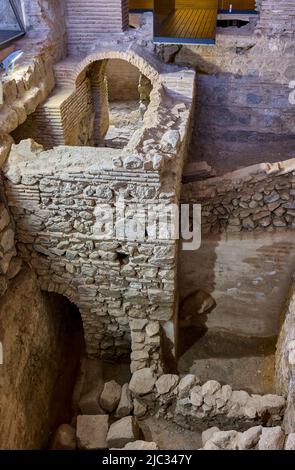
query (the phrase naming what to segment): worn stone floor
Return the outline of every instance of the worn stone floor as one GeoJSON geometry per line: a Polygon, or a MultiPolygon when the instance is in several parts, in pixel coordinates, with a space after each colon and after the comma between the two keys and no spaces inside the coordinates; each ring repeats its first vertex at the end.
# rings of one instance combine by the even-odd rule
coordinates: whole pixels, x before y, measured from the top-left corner
{"type": "Polygon", "coordinates": [[[160,450],[196,450],[202,447],[201,433],[184,429],[173,423],[165,420],[156,418],[155,416],[152,416],[139,422],[140,427],[146,441],[151,441],[156,442],[160,450]]]}
{"type": "Polygon", "coordinates": [[[119,101],[109,102],[109,128],[104,140],[104,146],[115,148],[122,148],[127,145],[134,132],[142,126],[143,122],[142,116],[139,109],[139,101],[127,101],[121,102],[119,101]]]}

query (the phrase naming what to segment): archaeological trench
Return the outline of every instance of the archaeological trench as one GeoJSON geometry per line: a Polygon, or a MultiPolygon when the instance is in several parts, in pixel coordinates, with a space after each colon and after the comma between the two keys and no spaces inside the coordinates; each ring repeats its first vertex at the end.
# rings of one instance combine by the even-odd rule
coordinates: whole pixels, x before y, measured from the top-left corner
{"type": "MultiPolygon", "coordinates": [[[[0,449],[222,449],[295,450],[295,129],[295,107],[290,82],[295,81],[295,5],[289,0],[259,0],[256,15],[243,25],[217,26],[215,45],[158,44],[152,40],[152,12],[129,13],[127,0],[22,0],[21,5],[27,33],[9,46],[24,53],[8,74],[1,70],[0,133],[1,193],[0,218],[0,332],[1,350],[0,381],[0,449]],[[160,221],[146,227],[143,240],[127,239],[111,228],[110,219],[118,200],[125,202],[125,215],[131,222],[138,207],[162,208],[172,204],[202,204],[202,246],[195,251],[183,250],[181,240],[152,236],[160,221]]],[[[5,0],[0,0],[1,21],[10,22],[5,0]]]]}

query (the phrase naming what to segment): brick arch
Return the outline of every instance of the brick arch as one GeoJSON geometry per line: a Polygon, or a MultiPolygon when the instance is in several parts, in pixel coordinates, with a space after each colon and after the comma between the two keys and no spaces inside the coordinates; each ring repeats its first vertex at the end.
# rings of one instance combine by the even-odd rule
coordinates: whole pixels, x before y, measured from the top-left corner
{"type": "Polygon", "coordinates": [[[92,139],[93,145],[99,145],[108,131],[109,125],[108,98],[108,94],[107,85],[105,79],[105,68],[109,60],[117,59],[125,61],[137,68],[139,72],[150,80],[152,86],[152,90],[150,96],[151,109],[157,109],[159,101],[159,89],[162,87],[160,78],[160,74],[158,70],[144,59],[141,55],[133,52],[115,51],[110,51],[106,52],[98,52],[89,55],[79,63],[76,62],[75,71],[71,76],[71,81],[75,83],[74,88],[73,97],[83,82],[89,78],[92,97],[92,101],[94,105],[95,114],[94,119],[94,126],[92,139]]]}
{"type": "Polygon", "coordinates": [[[77,308],[79,308],[78,302],[79,300],[79,296],[78,296],[76,291],[72,288],[65,282],[50,282],[49,283],[48,278],[42,278],[42,276],[38,276],[41,290],[50,293],[58,294],[63,296],[72,303],[76,305],[77,308]]]}
{"type": "Polygon", "coordinates": [[[89,55],[77,64],[77,68],[73,74],[72,78],[75,84],[79,83],[79,79],[93,63],[98,62],[102,63],[106,60],[117,59],[124,60],[134,66],[138,68],[140,72],[148,78],[152,82],[153,87],[161,83],[160,74],[159,70],[153,65],[148,62],[147,60],[137,53],[133,51],[109,51],[105,52],[97,52],[89,55]]]}
{"type": "Polygon", "coordinates": [[[79,293],[74,289],[69,286],[67,282],[60,279],[60,282],[52,282],[48,281],[48,278],[44,278],[38,274],[38,279],[41,290],[50,294],[56,294],[60,295],[76,306],[80,314],[83,327],[83,332],[87,353],[93,357],[100,357],[100,343],[104,337],[104,333],[99,331],[99,328],[95,328],[95,316],[91,315],[89,308],[86,308],[81,301],[79,293]],[[98,338],[100,334],[101,338],[99,340],[98,338]],[[92,326],[89,328],[89,323],[92,326]]]}

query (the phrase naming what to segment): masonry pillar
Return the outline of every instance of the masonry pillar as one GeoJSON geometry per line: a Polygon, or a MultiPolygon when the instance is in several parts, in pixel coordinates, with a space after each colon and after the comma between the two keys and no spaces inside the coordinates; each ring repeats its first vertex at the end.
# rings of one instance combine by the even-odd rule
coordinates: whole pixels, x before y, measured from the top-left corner
{"type": "Polygon", "coordinates": [[[107,83],[105,71],[107,60],[103,60],[105,61],[96,62],[91,65],[90,73],[89,77],[90,79],[92,99],[93,109],[95,114],[94,123],[93,133],[93,137],[92,141],[94,146],[98,146],[100,144],[108,130],[109,124],[108,94],[107,83]]]}

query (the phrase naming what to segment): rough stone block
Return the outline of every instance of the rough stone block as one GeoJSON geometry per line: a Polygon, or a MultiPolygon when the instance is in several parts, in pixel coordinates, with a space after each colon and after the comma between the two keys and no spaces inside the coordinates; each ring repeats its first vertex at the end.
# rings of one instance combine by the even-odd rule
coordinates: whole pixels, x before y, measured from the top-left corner
{"type": "Polygon", "coordinates": [[[121,386],[115,381],[113,380],[106,383],[105,382],[104,388],[100,397],[100,404],[102,408],[110,413],[114,411],[118,405],[121,395],[121,386]]]}
{"type": "Polygon", "coordinates": [[[128,384],[124,384],[122,388],[120,401],[116,411],[116,417],[121,418],[127,416],[131,413],[133,409],[133,405],[131,395],[128,384]]]}
{"type": "Polygon", "coordinates": [[[148,442],[140,440],[139,440],[132,442],[125,445],[121,450],[157,450],[159,449],[157,444],[154,442],[148,442]]]}
{"type": "Polygon", "coordinates": [[[106,441],[109,425],[109,415],[101,415],[93,416],[81,415],[77,417],[77,440],[79,449],[92,450],[107,449],[107,441],[106,441]]]}
{"type": "Polygon", "coordinates": [[[278,427],[264,428],[263,428],[261,436],[258,445],[258,449],[261,450],[282,450],[284,446],[285,436],[285,435],[280,426],[276,426],[278,427]]]}
{"type": "Polygon", "coordinates": [[[172,389],[176,387],[179,381],[179,376],[171,374],[164,374],[157,380],[156,385],[157,393],[161,395],[164,394],[169,393],[172,389]]]}
{"type": "Polygon", "coordinates": [[[109,431],[107,435],[107,441],[108,447],[123,448],[128,442],[133,442],[139,439],[140,434],[140,430],[136,420],[134,417],[129,416],[123,418],[116,422],[111,425],[109,431]]]}
{"type": "Polygon", "coordinates": [[[202,444],[204,447],[206,443],[213,437],[214,433],[218,432],[221,430],[217,427],[212,427],[202,432],[202,444]]]}
{"type": "Polygon", "coordinates": [[[131,379],[129,386],[130,389],[134,394],[143,395],[150,393],[153,389],[156,381],[156,378],[151,368],[144,368],[134,372],[134,373],[131,379]]]}

